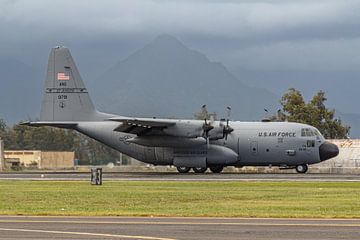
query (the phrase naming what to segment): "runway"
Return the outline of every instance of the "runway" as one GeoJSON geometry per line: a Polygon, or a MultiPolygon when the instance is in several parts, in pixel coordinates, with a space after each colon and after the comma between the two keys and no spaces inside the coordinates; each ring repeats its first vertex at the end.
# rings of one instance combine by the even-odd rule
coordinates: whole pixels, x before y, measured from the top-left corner
{"type": "Polygon", "coordinates": [[[360,239],[360,219],[352,219],[348,220],[340,219],[279,219],[223,218],[159,218],[127,217],[33,217],[11,216],[0,216],[0,239],[149,239],[156,240],[189,239],[199,240],[200,239],[231,239],[308,239],[360,239]]]}
{"type": "MultiPolygon", "coordinates": [[[[105,172],[103,175],[103,181],[112,180],[141,181],[271,181],[280,182],[284,181],[323,182],[360,182],[360,175],[327,174],[299,174],[293,173],[271,174],[257,174],[231,173],[211,174],[213,173],[199,174],[191,173],[187,174],[183,174],[168,172],[116,172],[118,173],[110,172],[105,172]]],[[[66,172],[22,172],[16,173],[2,172],[0,175],[0,180],[53,180],[60,181],[73,180],[90,181],[90,173],[66,172]]]]}

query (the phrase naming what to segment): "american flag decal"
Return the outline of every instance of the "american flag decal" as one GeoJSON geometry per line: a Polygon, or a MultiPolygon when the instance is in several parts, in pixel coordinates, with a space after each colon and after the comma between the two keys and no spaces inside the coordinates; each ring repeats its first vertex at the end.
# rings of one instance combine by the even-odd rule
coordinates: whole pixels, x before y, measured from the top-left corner
{"type": "Polygon", "coordinates": [[[58,73],[57,74],[57,80],[64,81],[70,80],[70,76],[65,74],[66,73],[60,72],[58,73]]]}

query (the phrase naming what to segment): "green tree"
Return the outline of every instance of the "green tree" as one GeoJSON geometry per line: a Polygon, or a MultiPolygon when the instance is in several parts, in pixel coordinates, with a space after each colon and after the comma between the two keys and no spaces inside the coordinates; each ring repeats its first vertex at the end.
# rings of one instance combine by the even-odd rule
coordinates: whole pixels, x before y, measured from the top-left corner
{"type": "Polygon", "coordinates": [[[211,112],[213,113],[208,112],[207,107],[206,109],[206,105],[204,105],[198,113],[197,111],[194,115],[194,118],[198,120],[202,120],[207,119],[205,120],[210,120],[210,118],[214,118],[212,119],[215,120],[217,119],[217,115],[216,112],[211,112]]]}
{"type": "Polygon", "coordinates": [[[1,132],[5,132],[5,131],[7,127],[7,126],[4,120],[0,118],[0,134],[1,132]]]}
{"type": "Polygon", "coordinates": [[[308,124],[318,128],[325,138],[338,139],[347,138],[348,132],[349,134],[350,127],[343,125],[340,119],[335,119],[335,110],[326,108],[325,103],[327,99],[324,91],[320,91],[307,103],[305,102],[301,92],[293,88],[290,88],[282,97],[280,102],[282,106],[281,116],[283,116],[281,120],[286,120],[290,122],[298,122],[308,124]]]}

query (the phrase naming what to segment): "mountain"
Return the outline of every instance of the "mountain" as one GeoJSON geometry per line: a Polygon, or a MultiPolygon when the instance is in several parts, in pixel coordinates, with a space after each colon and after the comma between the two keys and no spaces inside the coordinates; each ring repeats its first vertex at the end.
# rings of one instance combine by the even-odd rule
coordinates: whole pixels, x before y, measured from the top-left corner
{"type": "Polygon", "coordinates": [[[27,115],[35,117],[39,115],[43,81],[43,76],[37,71],[25,64],[15,59],[9,58],[0,58],[0,80],[1,84],[0,91],[0,118],[2,118],[8,123],[13,123],[27,118],[27,115]]]}
{"type": "Polygon", "coordinates": [[[137,51],[124,60],[117,63],[91,84],[91,89],[96,89],[93,93],[96,102],[101,110],[117,113],[124,115],[150,117],[154,116],[163,117],[193,117],[194,113],[198,111],[203,104],[208,104],[208,110],[217,112],[219,117],[224,117],[226,106],[231,106],[233,110],[233,118],[244,120],[259,120],[262,116],[265,107],[275,113],[278,103],[278,97],[263,88],[247,86],[237,79],[220,63],[211,61],[202,53],[189,49],[177,39],[169,35],[161,35],[141,49],[137,51]]]}

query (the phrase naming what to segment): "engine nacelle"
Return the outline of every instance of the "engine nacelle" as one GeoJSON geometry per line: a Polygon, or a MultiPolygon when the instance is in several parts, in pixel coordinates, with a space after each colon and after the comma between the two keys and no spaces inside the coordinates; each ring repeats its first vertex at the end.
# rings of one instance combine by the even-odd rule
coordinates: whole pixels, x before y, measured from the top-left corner
{"type": "Polygon", "coordinates": [[[224,138],[224,126],[220,125],[215,127],[209,132],[209,136],[210,140],[218,140],[224,138]]]}

